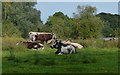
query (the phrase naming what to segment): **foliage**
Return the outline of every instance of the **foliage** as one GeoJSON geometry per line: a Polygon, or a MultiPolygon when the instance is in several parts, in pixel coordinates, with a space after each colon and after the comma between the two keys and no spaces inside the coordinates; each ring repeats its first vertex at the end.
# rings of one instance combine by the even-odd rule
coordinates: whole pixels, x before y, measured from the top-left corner
{"type": "Polygon", "coordinates": [[[120,20],[120,15],[115,14],[105,13],[103,13],[103,12],[96,15],[106,22],[106,24],[104,28],[103,29],[102,33],[105,37],[109,37],[114,36],[112,37],[118,36],[117,32],[118,34],[118,30],[120,27],[120,23],[119,18],[120,20]]]}
{"type": "Polygon", "coordinates": [[[66,32],[65,37],[68,38],[73,39],[77,39],[79,35],[77,27],[78,23],[76,19],[72,18],[71,18],[65,21],[66,30],[65,28],[66,32]]]}
{"type": "Polygon", "coordinates": [[[70,18],[66,15],[65,15],[61,12],[57,12],[52,16],[55,17],[65,20],[69,19],[70,18]]]}
{"type": "Polygon", "coordinates": [[[33,8],[36,3],[34,2],[3,2],[3,10],[2,8],[3,12],[3,17],[4,21],[8,21],[7,20],[11,22],[11,24],[12,22],[14,26],[20,31],[21,31],[22,35],[22,37],[26,38],[28,36],[28,32],[31,31],[36,31],[38,30],[38,26],[42,25],[42,22],[39,17],[40,17],[40,11],[39,11],[34,8],[33,8]]]}
{"type": "Polygon", "coordinates": [[[82,6],[78,5],[77,8],[77,12],[78,10],[77,14],[75,13],[73,13],[74,17],[77,18],[88,18],[94,16],[97,10],[96,7],[88,6],[90,5],[82,6]]]}
{"type": "Polygon", "coordinates": [[[3,15],[2,13],[3,23],[3,36],[15,36],[19,37],[22,36],[23,38],[27,38],[28,36],[28,32],[32,31],[45,32],[55,33],[59,39],[60,38],[83,39],[93,38],[97,38],[101,36],[102,35],[106,37],[117,36],[119,35],[119,28],[120,24],[118,18],[119,20],[120,16],[115,14],[115,15],[107,13],[101,13],[96,15],[96,11],[97,11],[96,7],[88,6],[90,5],[82,6],[78,5],[77,8],[77,12],[75,13],[73,13],[73,18],[69,18],[68,16],[61,12],[57,12],[50,16],[49,17],[46,23],[43,25],[41,20],[40,17],[41,12],[34,8],[36,2],[3,2],[2,7],[3,15]],[[13,30],[15,31],[12,31],[13,30]]]}
{"type": "Polygon", "coordinates": [[[65,25],[65,23],[69,18],[61,12],[56,12],[54,15],[49,17],[47,22],[46,23],[43,27],[44,30],[43,31],[55,33],[56,34],[58,38],[65,38],[66,34],[69,33],[69,29],[70,30],[68,26],[65,25]]]}
{"type": "Polygon", "coordinates": [[[60,38],[70,38],[77,39],[81,38],[79,39],[95,38],[100,37],[97,35],[100,35],[102,30],[102,28],[104,24],[104,22],[98,17],[97,17],[94,15],[96,11],[96,8],[95,7],[87,6],[78,6],[77,11],[78,9],[78,14],[75,14],[74,12],[74,18],[69,18],[61,12],[57,12],[48,18],[48,20],[43,28],[47,29],[46,28],[48,29],[44,31],[56,33],[57,37],[60,38]]]}
{"type": "Polygon", "coordinates": [[[103,36],[108,37],[116,36],[115,35],[115,33],[113,29],[107,24],[105,24],[102,30],[102,32],[103,36]]]}
{"type": "Polygon", "coordinates": [[[75,16],[73,17],[77,19],[74,20],[77,22],[76,25],[77,30],[78,34],[78,38],[84,39],[91,38],[96,38],[100,35],[101,35],[102,28],[104,24],[104,23],[100,18],[95,16],[94,14],[96,13],[96,8],[91,6],[79,6],[77,7],[78,13],[79,14],[74,14],[76,13],[72,14],[75,16]]]}
{"type": "Polygon", "coordinates": [[[3,27],[2,25],[3,30],[2,33],[4,37],[14,37],[12,36],[20,37],[21,36],[21,32],[14,26],[14,24],[9,21],[3,21],[3,27]]]}
{"type": "Polygon", "coordinates": [[[79,37],[83,39],[92,38],[98,38],[101,34],[102,28],[104,23],[100,18],[96,17],[91,17],[93,18],[84,19],[80,20],[80,23],[78,28],[79,30],[79,37]]]}

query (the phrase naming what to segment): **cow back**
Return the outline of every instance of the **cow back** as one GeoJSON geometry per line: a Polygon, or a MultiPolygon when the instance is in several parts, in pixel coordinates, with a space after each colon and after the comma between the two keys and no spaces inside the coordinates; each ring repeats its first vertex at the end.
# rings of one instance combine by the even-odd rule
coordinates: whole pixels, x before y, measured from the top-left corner
{"type": "Polygon", "coordinates": [[[36,42],[37,40],[42,41],[42,42],[47,41],[52,39],[52,34],[37,34],[39,35],[35,35],[36,40],[35,38],[36,42]]]}

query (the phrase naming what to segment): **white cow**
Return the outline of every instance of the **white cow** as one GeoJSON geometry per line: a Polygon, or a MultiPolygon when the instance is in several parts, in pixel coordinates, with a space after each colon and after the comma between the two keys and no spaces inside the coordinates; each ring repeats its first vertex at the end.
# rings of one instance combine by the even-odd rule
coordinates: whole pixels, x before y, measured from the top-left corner
{"type": "Polygon", "coordinates": [[[62,41],[62,43],[66,44],[70,44],[77,48],[81,49],[82,47],[83,49],[83,46],[77,43],[70,42],[69,40],[65,41],[62,41]]]}

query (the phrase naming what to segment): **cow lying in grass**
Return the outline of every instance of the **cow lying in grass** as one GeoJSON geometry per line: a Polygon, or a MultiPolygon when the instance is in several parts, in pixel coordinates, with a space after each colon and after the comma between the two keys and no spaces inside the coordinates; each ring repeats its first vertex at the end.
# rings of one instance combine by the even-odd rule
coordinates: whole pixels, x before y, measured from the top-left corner
{"type": "Polygon", "coordinates": [[[57,54],[69,54],[76,53],[76,51],[75,47],[69,44],[64,44],[59,40],[55,40],[55,42],[49,47],[54,48],[56,48],[58,50],[54,53],[57,54]]]}
{"type": "Polygon", "coordinates": [[[27,45],[27,48],[30,49],[37,50],[44,49],[44,46],[42,44],[35,42],[24,41],[21,41],[15,45],[23,44],[27,45]]]}
{"type": "Polygon", "coordinates": [[[74,47],[79,49],[83,48],[83,46],[77,43],[70,42],[69,40],[65,41],[62,41],[62,43],[67,44],[73,45],[74,47]]]}

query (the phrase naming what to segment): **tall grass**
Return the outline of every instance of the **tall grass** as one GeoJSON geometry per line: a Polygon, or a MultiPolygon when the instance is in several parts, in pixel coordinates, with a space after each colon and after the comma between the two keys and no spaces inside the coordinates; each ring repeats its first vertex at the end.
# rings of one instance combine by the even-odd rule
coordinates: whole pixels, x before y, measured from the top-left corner
{"type": "Polygon", "coordinates": [[[57,50],[56,49],[52,49],[48,46],[51,44],[47,45],[46,43],[46,48],[43,50],[34,51],[26,48],[26,46],[22,45],[20,45],[16,46],[16,43],[20,41],[24,41],[26,39],[20,38],[4,38],[2,39],[3,49],[3,56],[2,54],[3,60],[3,73],[16,73],[14,72],[23,73],[59,73],[57,72],[63,73],[70,72],[76,73],[74,72],[82,73],[99,72],[103,72],[106,70],[109,72],[118,72],[114,69],[117,69],[117,46],[118,42],[114,41],[106,41],[93,39],[81,40],[75,40],[72,42],[76,42],[82,44],[85,48],[76,50],[77,52],[76,54],[64,55],[56,55],[53,53],[57,50]]]}
{"type": "MultiPolygon", "coordinates": [[[[6,38],[2,38],[2,50],[12,50],[13,48],[17,48],[16,45],[18,42],[26,40],[22,38],[10,37],[4,37],[6,38]]],[[[21,48],[20,46],[19,48],[21,48]]],[[[22,48],[23,48],[23,47],[22,46],[22,48]]]]}
{"type": "MultiPolygon", "coordinates": [[[[92,47],[97,48],[118,48],[119,46],[118,42],[119,43],[118,41],[107,41],[100,39],[95,39],[91,38],[93,39],[79,40],[74,40],[71,42],[75,42],[80,44],[84,46],[84,48],[92,47]]],[[[2,50],[12,50],[10,49],[18,50],[19,47],[19,50],[23,50],[25,47],[26,46],[20,45],[21,46],[16,46],[17,42],[21,41],[25,41],[26,40],[22,38],[10,37],[5,37],[7,38],[2,38],[2,50]]],[[[45,43],[44,47],[45,45],[45,49],[48,49],[50,45],[51,44],[46,45],[45,43]]]]}
{"type": "Polygon", "coordinates": [[[108,41],[107,41],[100,39],[88,39],[84,40],[76,40],[72,41],[75,42],[79,43],[84,46],[84,48],[92,47],[99,48],[118,48],[118,41],[112,41],[114,40],[108,41]]]}

